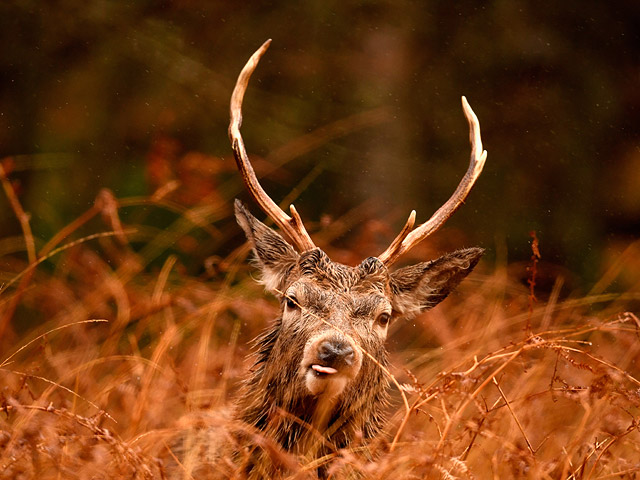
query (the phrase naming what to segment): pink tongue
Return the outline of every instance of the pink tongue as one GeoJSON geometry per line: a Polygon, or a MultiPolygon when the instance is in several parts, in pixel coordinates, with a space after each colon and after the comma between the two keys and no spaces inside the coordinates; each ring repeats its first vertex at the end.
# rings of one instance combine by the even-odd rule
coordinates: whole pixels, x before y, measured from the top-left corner
{"type": "Polygon", "coordinates": [[[323,366],[315,364],[310,368],[320,373],[329,374],[334,374],[338,372],[335,368],[323,366]]]}

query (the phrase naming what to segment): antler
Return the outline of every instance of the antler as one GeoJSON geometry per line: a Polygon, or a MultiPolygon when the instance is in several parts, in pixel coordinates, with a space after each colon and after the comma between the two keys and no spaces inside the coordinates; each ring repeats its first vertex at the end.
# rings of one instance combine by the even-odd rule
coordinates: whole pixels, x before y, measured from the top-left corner
{"type": "Polygon", "coordinates": [[[246,187],[251,195],[263,210],[289,238],[301,253],[316,247],[306,230],[299,215],[294,206],[290,204],[291,217],[284,212],[267,194],[260,184],[248,157],[240,131],[240,127],[242,123],[242,104],[249,80],[259,61],[270,45],[270,38],[252,55],[242,70],[238,78],[231,97],[230,106],[230,116],[229,135],[237,165],[246,187]]]}
{"type": "Polygon", "coordinates": [[[446,221],[461,205],[471,190],[482,171],[488,154],[482,147],[479,120],[463,95],[462,100],[463,110],[469,124],[470,133],[471,153],[470,163],[468,169],[454,193],[444,205],[437,210],[429,220],[413,230],[416,216],[415,209],[411,212],[405,226],[384,252],[377,258],[388,266],[394,263],[398,257],[407,251],[440,228],[446,221]]]}

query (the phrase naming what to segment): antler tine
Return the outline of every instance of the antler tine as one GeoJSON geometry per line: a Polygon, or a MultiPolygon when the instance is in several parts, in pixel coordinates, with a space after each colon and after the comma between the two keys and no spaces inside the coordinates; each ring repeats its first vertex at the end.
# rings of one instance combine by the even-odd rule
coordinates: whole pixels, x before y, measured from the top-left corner
{"type": "Polygon", "coordinates": [[[251,56],[239,75],[231,97],[230,106],[230,115],[229,136],[232,146],[236,163],[246,187],[250,194],[263,210],[289,238],[297,249],[302,252],[316,247],[311,239],[293,205],[290,206],[292,217],[288,215],[272,200],[259,183],[248,157],[240,130],[242,122],[242,103],[250,78],[262,57],[271,43],[270,38],[251,56]]]}
{"type": "Polygon", "coordinates": [[[394,263],[397,258],[440,228],[446,221],[461,205],[471,190],[482,171],[487,157],[487,151],[483,150],[479,122],[477,117],[464,96],[462,96],[462,106],[469,125],[469,134],[471,146],[471,154],[469,167],[454,193],[445,204],[436,211],[429,220],[412,231],[412,227],[415,220],[415,211],[412,211],[406,225],[390,246],[377,258],[388,266],[394,263]]]}

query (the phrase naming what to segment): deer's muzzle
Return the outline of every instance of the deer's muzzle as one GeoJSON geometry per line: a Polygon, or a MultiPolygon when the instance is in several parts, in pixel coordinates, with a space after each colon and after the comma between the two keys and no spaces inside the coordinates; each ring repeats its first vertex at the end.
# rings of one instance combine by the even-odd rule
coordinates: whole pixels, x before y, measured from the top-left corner
{"type": "Polygon", "coordinates": [[[320,395],[334,397],[342,393],[349,382],[353,380],[359,372],[362,362],[362,355],[358,348],[354,345],[353,341],[345,336],[331,333],[312,338],[306,345],[301,366],[307,388],[314,395],[320,395]]]}

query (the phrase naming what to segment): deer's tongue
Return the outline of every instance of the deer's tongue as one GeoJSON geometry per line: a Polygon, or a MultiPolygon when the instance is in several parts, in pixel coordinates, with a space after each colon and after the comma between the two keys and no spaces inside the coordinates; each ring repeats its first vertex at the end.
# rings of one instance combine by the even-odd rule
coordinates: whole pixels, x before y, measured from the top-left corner
{"type": "Polygon", "coordinates": [[[317,372],[327,374],[334,374],[338,371],[334,368],[315,364],[310,367],[317,372]]]}

